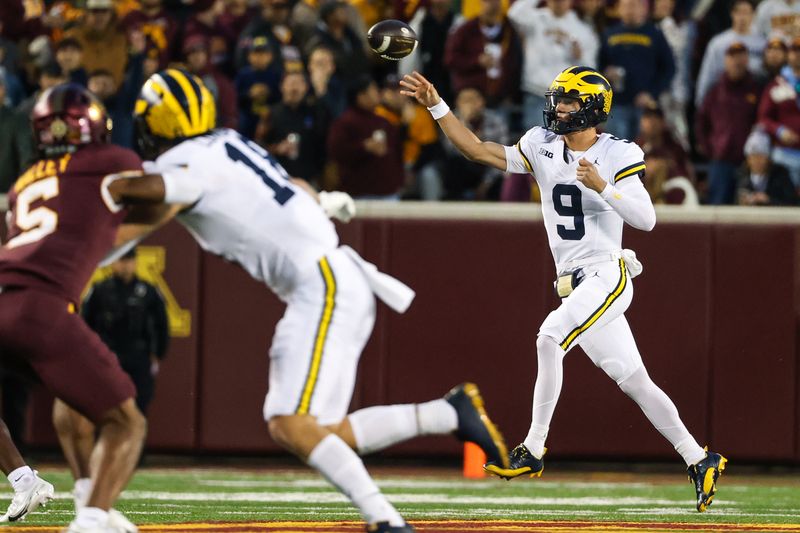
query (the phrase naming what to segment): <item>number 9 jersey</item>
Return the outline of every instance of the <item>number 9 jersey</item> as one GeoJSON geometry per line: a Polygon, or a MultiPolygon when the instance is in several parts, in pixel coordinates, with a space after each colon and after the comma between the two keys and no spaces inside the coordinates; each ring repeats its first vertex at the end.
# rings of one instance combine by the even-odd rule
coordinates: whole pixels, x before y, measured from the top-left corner
{"type": "Polygon", "coordinates": [[[541,191],[541,205],[550,247],[557,266],[569,261],[621,250],[623,219],[600,194],[578,182],[576,175],[579,159],[584,158],[596,167],[600,176],[622,192],[631,187],[644,189],[641,180],[645,171],[644,154],[637,144],[605,134],[599,134],[596,142],[585,153],[568,150],[563,137],[540,127],[534,127],[527,132],[514,147],[506,147],[507,172],[533,174],[541,191]]]}

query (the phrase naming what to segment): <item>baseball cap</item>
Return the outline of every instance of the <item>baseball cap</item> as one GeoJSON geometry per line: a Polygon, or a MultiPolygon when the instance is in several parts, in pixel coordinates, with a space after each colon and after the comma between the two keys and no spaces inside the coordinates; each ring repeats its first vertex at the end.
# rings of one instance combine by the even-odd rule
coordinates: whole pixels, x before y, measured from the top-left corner
{"type": "Polygon", "coordinates": [[[744,146],[744,154],[747,156],[755,154],[763,154],[768,155],[770,152],[770,136],[764,132],[759,130],[754,130],[748,137],[744,146]]]}
{"type": "Polygon", "coordinates": [[[113,9],[114,5],[113,4],[113,0],[86,0],[86,9],[90,10],[99,9],[113,9]]]}
{"type": "Polygon", "coordinates": [[[747,52],[747,47],[741,42],[736,41],[731,43],[726,50],[726,54],[730,54],[743,53],[747,52]]]}
{"type": "Polygon", "coordinates": [[[252,51],[271,51],[272,47],[270,43],[268,38],[263,36],[255,37],[248,48],[252,51]]]}

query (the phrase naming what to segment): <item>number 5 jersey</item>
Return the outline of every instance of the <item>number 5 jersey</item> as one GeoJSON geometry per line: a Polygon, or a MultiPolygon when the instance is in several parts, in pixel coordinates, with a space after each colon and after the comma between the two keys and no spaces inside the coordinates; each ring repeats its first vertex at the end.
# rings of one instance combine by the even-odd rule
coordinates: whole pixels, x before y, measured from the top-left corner
{"type": "Polygon", "coordinates": [[[621,249],[623,218],[610,204],[623,198],[644,204],[641,208],[652,210],[652,205],[641,181],[645,171],[644,154],[637,144],[605,134],[599,134],[596,142],[584,152],[569,151],[562,136],[535,126],[527,132],[514,147],[506,147],[507,170],[513,173],[533,173],[541,191],[541,205],[549,243],[556,265],[621,249]],[[596,167],[600,176],[614,187],[608,200],[579,182],[576,177],[578,162],[582,157],[596,167]]]}
{"type": "Polygon", "coordinates": [[[81,293],[99,262],[113,245],[117,229],[126,213],[124,208],[113,201],[106,187],[114,178],[112,174],[141,174],[142,166],[140,158],[131,150],[108,144],[91,144],[58,158],[41,160],[35,163],[18,179],[9,192],[9,211],[7,215],[8,239],[0,251],[0,286],[10,286],[36,288],[61,296],[73,304],[77,304],[81,293]]]}

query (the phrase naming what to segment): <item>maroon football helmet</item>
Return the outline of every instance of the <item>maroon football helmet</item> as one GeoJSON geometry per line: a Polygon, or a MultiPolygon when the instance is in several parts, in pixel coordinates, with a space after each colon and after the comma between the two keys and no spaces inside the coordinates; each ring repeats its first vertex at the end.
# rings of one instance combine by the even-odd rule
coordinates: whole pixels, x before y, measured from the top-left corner
{"type": "Polygon", "coordinates": [[[67,83],[58,85],[44,92],[38,97],[31,114],[33,129],[37,148],[44,157],[51,157],[73,152],[81,146],[93,143],[105,143],[110,141],[111,122],[103,105],[93,94],[79,84],[67,83]]]}

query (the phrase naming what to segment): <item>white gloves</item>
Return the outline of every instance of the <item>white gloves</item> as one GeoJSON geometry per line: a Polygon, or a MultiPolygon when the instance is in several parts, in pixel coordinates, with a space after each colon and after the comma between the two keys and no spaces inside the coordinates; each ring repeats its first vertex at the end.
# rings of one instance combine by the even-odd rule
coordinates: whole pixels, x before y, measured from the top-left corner
{"type": "Polygon", "coordinates": [[[335,218],[340,220],[345,223],[350,221],[356,212],[354,200],[346,193],[337,191],[327,192],[318,192],[319,199],[319,203],[323,210],[329,218],[335,218]]]}

